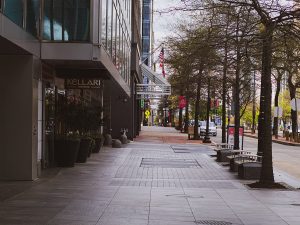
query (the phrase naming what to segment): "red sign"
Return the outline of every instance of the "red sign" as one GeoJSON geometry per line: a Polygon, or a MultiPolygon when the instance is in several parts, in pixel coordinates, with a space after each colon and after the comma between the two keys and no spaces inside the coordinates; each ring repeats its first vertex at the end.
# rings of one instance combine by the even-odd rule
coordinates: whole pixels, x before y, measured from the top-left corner
{"type": "Polygon", "coordinates": [[[234,129],[235,131],[234,127],[229,127],[228,130],[228,134],[230,135],[234,135],[234,129]]]}
{"type": "Polygon", "coordinates": [[[186,98],[183,96],[179,96],[179,108],[182,109],[186,106],[186,98]]]}

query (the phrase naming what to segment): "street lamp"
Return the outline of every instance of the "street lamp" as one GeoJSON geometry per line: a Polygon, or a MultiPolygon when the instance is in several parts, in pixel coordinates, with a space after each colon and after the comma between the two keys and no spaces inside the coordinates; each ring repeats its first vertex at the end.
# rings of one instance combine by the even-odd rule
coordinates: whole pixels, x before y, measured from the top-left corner
{"type": "Polygon", "coordinates": [[[209,121],[210,105],[211,100],[210,97],[210,77],[208,77],[208,88],[207,101],[207,105],[206,120],[206,131],[205,136],[203,142],[204,143],[211,143],[211,141],[209,135],[209,121]]]}

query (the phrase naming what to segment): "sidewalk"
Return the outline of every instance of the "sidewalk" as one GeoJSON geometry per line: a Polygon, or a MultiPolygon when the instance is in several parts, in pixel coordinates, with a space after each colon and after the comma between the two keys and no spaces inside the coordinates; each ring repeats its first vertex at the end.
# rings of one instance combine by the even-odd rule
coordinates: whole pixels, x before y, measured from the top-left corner
{"type": "Polygon", "coordinates": [[[34,183],[20,194],[0,202],[0,225],[7,225],[198,225],[202,224],[211,225],[300,225],[300,192],[295,190],[251,190],[244,185],[245,181],[238,180],[235,174],[230,173],[227,167],[222,167],[209,155],[213,153],[209,147],[193,143],[169,143],[170,140],[181,140],[181,135],[165,128],[146,128],[135,141],[120,149],[114,149],[106,147],[97,154],[93,154],[86,164],[78,164],[73,168],[63,168],[57,175],[42,182],[34,183]]]}

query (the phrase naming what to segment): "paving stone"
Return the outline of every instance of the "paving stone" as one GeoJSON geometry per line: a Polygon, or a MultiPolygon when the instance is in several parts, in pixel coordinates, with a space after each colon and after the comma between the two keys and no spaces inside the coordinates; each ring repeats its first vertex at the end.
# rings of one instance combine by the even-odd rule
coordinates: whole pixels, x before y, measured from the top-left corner
{"type": "MultiPolygon", "coordinates": [[[[227,222],[236,225],[262,225],[300,224],[299,214],[300,210],[300,195],[299,191],[252,190],[248,188],[224,167],[217,164],[214,159],[209,156],[213,151],[203,145],[164,144],[163,141],[155,145],[156,138],[148,139],[144,137],[143,142],[132,142],[120,149],[105,147],[97,154],[93,154],[87,163],[82,165],[77,165],[73,168],[64,168],[54,177],[43,182],[31,183],[24,183],[26,187],[21,193],[12,197],[10,192],[6,192],[8,197],[0,201],[0,224],[7,225],[125,225],[196,225],[201,221],[205,221],[211,224],[215,221],[227,222]],[[144,163],[141,167],[144,158],[144,163]]],[[[19,185],[15,190],[19,189],[19,185]]]]}

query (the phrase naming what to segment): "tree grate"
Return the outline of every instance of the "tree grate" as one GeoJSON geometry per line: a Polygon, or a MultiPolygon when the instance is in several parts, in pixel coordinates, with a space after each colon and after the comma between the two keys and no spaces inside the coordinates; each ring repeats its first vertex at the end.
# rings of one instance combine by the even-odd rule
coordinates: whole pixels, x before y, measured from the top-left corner
{"type": "Polygon", "coordinates": [[[225,221],[208,220],[207,220],[199,220],[201,221],[196,221],[196,224],[201,225],[233,225],[233,223],[225,221]]]}
{"type": "Polygon", "coordinates": [[[170,168],[201,168],[201,167],[197,160],[191,159],[177,159],[159,158],[142,158],[142,161],[140,167],[148,167],[170,168]]]}

